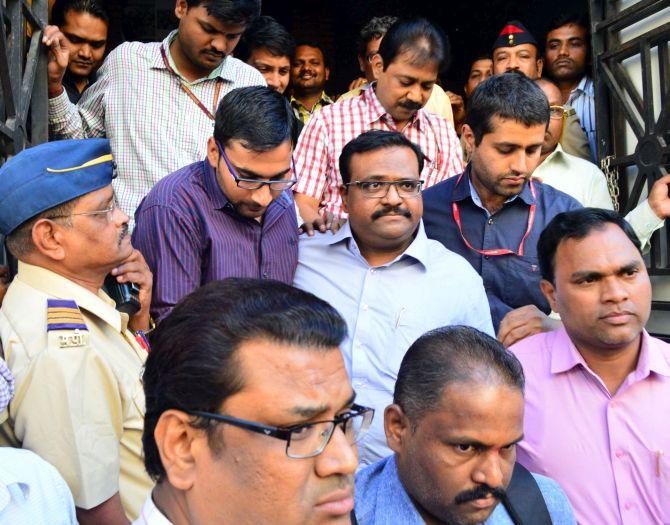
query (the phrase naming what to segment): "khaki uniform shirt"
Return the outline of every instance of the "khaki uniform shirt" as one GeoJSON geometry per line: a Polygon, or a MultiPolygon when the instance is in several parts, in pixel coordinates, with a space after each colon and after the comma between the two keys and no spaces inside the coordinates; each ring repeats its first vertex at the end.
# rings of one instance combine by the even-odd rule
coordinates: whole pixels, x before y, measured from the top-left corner
{"type": "Polygon", "coordinates": [[[5,359],[15,378],[15,394],[9,408],[9,419],[3,426],[3,434],[13,440],[10,444],[32,450],[57,468],[71,489],[77,507],[90,510],[119,492],[127,516],[132,520],[136,518],[153,484],[144,469],[141,440],[145,405],[140,373],[147,355],[127,327],[128,317],[116,310],[114,302],[102,291],[95,295],[72,281],[43,268],[19,263],[18,274],[10,286],[0,310],[0,333],[5,359]],[[72,308],[55,308],[53,299],[74,302],[72,308]],[[82,329],[67,329],[68,323],[72,326],[85,325],[82,329]]]}
{"type": "Polygon", "coordinates": [[[565,152],[591,162],[594,162],[589,145],[588,137],[582,128],[580,121],[573,108],[568,108],[568,115],[564,125],[562,136],[560,142],[562,147],[565,152]]]}

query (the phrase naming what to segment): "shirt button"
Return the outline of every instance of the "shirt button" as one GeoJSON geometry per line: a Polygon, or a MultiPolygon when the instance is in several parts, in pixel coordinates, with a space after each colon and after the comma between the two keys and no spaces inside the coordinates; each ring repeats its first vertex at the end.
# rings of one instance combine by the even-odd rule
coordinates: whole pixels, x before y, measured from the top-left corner
{"type": "Polygon", "coordinates": [[[489,218],[487,222],[489,224],[487,225],[492,225],[493,223],[493,219],[491,218],[489,218]]]}
{"type": "Polygon", "coordinates": [[[618,450],[616,451],[615,452],[615,456],[618,458],[622,458],[625,454],[622,450],[618,450]]]}
{"type": "Polygon", "coordinates": [[[262,275],[263,277],[263,278],[267,279],[269,276],[269,274],[266,270],[265,273],[264,271],[262,275]]]}
{"type": "Polygon", "coordinates": [[[616,401],[612,401],[611,403],[610,401],[610,408],[614,409],[618,407],[618,403],[616,401]]]}
{"type": "Polygon", "coordinates": [[[484,258],[485,260],[489,260],[491,258],[487,255],[485,255],[484,258]]]}
{"type": "Polygon", "coordinates": [[[633,506],[633,504],[629,502],[626,502],[624,506],[625,510],[630,510],[633,506]]]}
{"type": "Polygon", "coordinates": [[[364,311],[367,311],[368,310],[368,306],[367,304],[363,304],[362,308],[363,308],[364,311]]]}
{"type": "Polygon", "coordinates": [[[375,268],[370,268],[370,273],[374,273],[373,274],[375,273],[375,268]]]}

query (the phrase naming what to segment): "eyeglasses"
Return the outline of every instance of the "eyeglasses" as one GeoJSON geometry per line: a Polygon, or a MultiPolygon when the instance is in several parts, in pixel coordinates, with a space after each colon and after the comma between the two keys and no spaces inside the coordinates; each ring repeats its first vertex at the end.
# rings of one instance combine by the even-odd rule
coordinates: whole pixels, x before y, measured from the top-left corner
{"type": "MultiPolygon", "coordinates": [[[[290,188],[298,182],[297,179],[269,180],[269,181],[243,178],[238,176],[235,170],[227,156],[221,144],[217,140],[217,145],[221,155],[227,167],[236,183],[239,188],[250,190],[256,190],[264,186],[269,186],[271,191],[284,191],[290,188]]],[[[297,174],[293,157],[291,154],[291,164],[293,169],[293,173],[297,174]]]]}
{"type": "Polygon", "coordinates": [[[110,206],[104,209],[100,210],[84,212],[80,212],[63,215],[57,215],[45,217],[48,219],[52,219],[65,218],[75,216],[87,216],[106,215],[107,220],[110,221],[114,212],[118,207],[118,202],[115,195],[113,197],[110,206]]]}
{"type": "Polygon", "coordinates": [[[382,198],[386,197],[391,186],[394,186],[400,198],[415,198],[421,193],[421,189],[424,182],[423,180],[401,180],[397,181],[357,181],[345,184],[348,188],[353,185],[357,186],[361,191],[364,197],[371,198],[382,198]]]}
{"type": "Polygon", "coordinates": [[[551,106],[550,107],[550,118],[557,119],[561,119],[567,116],[567,111],[564,106],[557,105],[553,105],[551,106]]]}
{"type": "Polygon", "coordinates": [[[349,412],[336,417],[332,420],[312,422],[288,427],[276,427],[220,414],[198,411],[182,410],[191,415],[227,424],[250,431],[286,441],[286,453],[289,458],[300,459],[314,457],[322,453],[332,437],[336,426],[340,427],[350,445],[357,443],[366,433],[373,419],[374,409],[353,404],[349,412]]]}

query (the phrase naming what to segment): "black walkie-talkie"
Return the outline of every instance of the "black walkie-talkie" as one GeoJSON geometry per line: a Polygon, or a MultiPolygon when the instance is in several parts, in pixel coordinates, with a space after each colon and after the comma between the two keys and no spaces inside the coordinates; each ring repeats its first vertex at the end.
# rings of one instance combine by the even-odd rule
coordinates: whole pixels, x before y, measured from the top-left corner
{"type": "Polygon", "coordinates": [[[109,274],[105,280],[104,287],[108,294],[116,303],[116,309],[131,316],[138,312],[141,307],[139,300],[139,288],[137,284],[133,283],[118,283],[116,276],[109,274]]]}

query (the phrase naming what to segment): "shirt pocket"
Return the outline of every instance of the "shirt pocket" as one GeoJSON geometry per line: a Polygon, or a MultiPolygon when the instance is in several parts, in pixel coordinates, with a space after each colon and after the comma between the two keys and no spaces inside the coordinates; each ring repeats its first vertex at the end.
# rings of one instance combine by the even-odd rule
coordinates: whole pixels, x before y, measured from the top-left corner
{"type": "Polygon", "coordinates": [[[660,507],[660,515],[664,523],[670,523],[670,458],[668,455],[669,450],[664,453],[659,453],[659,451],[651,451],[652,470],[655,484],[653,497],[660,507]]]}
{"type": "Polygon", "coordinates": [[[546,312],[550,310],[548,302],[542,293],[539,285],[541,278],[537,256],[521,256],[511,255],[507,257],[506,266],[506,270],[503,301],[508,305],[514,308],[518,308],[530,304],[534,304],[546,312]]]}

